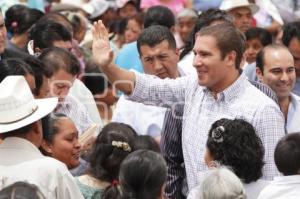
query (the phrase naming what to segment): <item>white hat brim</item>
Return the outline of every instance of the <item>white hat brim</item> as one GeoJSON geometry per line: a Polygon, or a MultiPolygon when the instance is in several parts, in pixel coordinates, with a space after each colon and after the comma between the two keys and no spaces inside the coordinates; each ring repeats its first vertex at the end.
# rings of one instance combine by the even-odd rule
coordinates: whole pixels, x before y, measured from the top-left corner
{"type": "Polygon", "coordinates": [[[6,124],[0,124],[0,134],[5,133],[10,131],[15,130],[30,124],[37,121],[50,113],[54,110],[57,105],[58,101],[58,98],[56,98],[52,97],[54,98],[39,99],[35,99],[35,101],[38,107],[37,110],[27,117],[18,121],[12,123],[6,124]]]}
{"type": "Polygon", "coordinates": [[[257,11],[258,13],[259,7],[255,4],[250,3],[249,5],[244,5],[231,8],[226,11],[230,11],[234,9],[244,7],[248,7],[251,11],[252,15],[256,13],[257,11]]]}

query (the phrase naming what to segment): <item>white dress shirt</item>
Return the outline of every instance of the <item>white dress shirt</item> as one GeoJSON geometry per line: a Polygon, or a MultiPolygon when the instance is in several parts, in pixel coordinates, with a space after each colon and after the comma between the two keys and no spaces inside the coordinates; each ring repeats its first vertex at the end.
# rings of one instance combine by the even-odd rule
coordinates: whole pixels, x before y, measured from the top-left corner
{"type": "Polygon", "coordinates": [[[291,133],[300,132],[300,97],[292,93],[291,96],[291,100],[289,106],[287,118],[286,125],[286,129],[288,133],[291,133]]]}
{"type": "Polygon", "coordinates": [[[184,104],[184,111],[182,127],[182,147],[189,189],[191,189],[197,185],[197,173],[207,169],[204,160],[204,153],[209,130],[214,122],[222,118],[235,119],[244,119],[253,125],[265,148],[265,155],[264,157],[265,165],[263,169],[263,179],[271,179],[279,174],[275,166],[273,155],[276,144],[280,138],[284,136],[284,120],[283,115],[275,102],[250,84],[245,75],[241,74],[239,78],[231,85],[223,91],[217,94],[217,100],[209,89],[199,85],[197,76],[187,76],[173,80],[174,79],[159,79],[148,75],[136,74],[135,89],[129,99],[135,101],[159,106],[170,107],[177,104],[175,103],[184,104]]]}
{"type": "Polygon", "coordinates": [[[124,123],[129,125],[140,135],[149,135],[153,137],[157,137],[161,135],[166,109],[166,108],[148,105],[144,105],[144,104],[131,101],[124,98],[122,95],[117,102],[115,110],[113,114],[112,122],[117,122],[124,123]]]}
{"type": "Polygon", "coordinates": [[[300,197],[300,175],[293,175],[291,176],[281,176],[275,177],[273,181],[267,186],[261,192],[258,197],[258,199],[299,199],[300,197]]]}
{"type": "Polygon", "coordinates": [[[19,181],[24,181],[38,186],[47,199],[84,199],[74,179],[64,164],[53,158],[43,156],[40,152],[37,147],[27,140],[25,139],[14,137],[7,137],[0,145],[0,190],[5,187],[19,181]]]}

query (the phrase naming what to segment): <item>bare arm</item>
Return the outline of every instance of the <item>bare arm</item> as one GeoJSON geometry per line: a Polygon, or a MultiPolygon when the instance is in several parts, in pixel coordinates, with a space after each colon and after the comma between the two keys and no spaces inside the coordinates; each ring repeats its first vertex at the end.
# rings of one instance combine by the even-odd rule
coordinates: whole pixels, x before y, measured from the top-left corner
{"type": "Polygon", "coordinates": [[[111,83],[118,89],[125,93],[125,94],[130,95],[133,91],[136,78],[134,73],[120,68],[113,63],[113,52],[110,46],[108,33],[106,29],[101,20],[97,21],[99,22],[94,22],[92,31],[93,33],[93,44],[92,48],[93,58],[99,66],[101,71],[106,75],[111,83]]]}

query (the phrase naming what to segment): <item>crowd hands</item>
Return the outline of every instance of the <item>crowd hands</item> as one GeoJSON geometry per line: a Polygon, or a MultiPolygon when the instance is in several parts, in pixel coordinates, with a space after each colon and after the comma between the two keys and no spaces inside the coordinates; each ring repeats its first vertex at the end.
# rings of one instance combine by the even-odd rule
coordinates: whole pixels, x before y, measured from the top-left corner
{"type": "Polygon", "coordinates": [[[300,195],[300,85],[300,41],[299,4],[284,3],[273,0],[217,0],[213,1],[189,0],[152,1],[144,0],[87,0],[77,1],[61,0],[61,1],[1,2],[0,27],[0,198],[117,199],[263,199],[297,199],[300,195]]]}

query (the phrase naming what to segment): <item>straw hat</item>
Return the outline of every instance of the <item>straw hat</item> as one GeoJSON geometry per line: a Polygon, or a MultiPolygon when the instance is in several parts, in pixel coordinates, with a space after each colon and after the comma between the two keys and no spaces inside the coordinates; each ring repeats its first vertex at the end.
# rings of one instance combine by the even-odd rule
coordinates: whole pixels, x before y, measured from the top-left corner
{"type": "Polygon", "coordinates": [[[220,10],[230,11],[236,8],[247,7],[251,10],[252,14],[255,14],[259,9],[259,7],[255,4],[251,3],[250,4],[248,0],[223,0],[220,6],[220,10]]]}
{"type": "Polygon", "coordinates": [[[3,133],[18,129],[25,126],[37,121],[53,111],[57,104],[58,100],[57,98],[35,99],[34,98],[28,85],[24,77],[22,76],[7,76],[0,84],[0,133],[3,133]]]}

